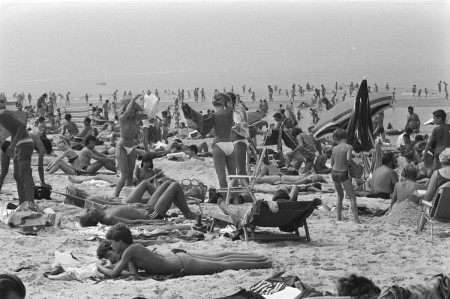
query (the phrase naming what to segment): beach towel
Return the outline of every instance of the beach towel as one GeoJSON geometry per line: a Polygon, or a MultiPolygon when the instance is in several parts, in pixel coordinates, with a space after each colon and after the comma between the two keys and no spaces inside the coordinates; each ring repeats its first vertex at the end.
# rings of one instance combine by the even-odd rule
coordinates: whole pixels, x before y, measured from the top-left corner
{"type": "Polygon", "coordinates": [[[241,102],[236,102],[233,112],[233,119],[235,124],[232,129],[234,132],[240,136],[247,138],[249,137],[249,135],[248,118],[247,113],[244,107],[241,102]]]}
{"type": "Polygon", "coordinates": [[[144,97],[144,104],[143,106],[145,114],[147,115],[149,119],[151,119],[155,117],[158,112],[158,107],[159,101],[160,99],[153,94],[149,95],[145,94],[144,97]]]}
{"type": "Polygon", "coordinates": [[[397,285],[392,286],[382,292],[378,299],[445,299],[450,298],[450,277],[444,274],[439,274],[434,276],[425,283],[427,284],[422,284],[412,285],[408,287],[401,287],[397,285]]]}
{"type": "Polygon", "coordinates": [[[197,130],[199,131],[202,136],[206,136],[212,129],[214,125],[214,114],[209,114],[203,115],[191,108],[188,104],[184,103],[182,105],[182,110],[185,118],[194,122],[198,126],[197,130]]]}

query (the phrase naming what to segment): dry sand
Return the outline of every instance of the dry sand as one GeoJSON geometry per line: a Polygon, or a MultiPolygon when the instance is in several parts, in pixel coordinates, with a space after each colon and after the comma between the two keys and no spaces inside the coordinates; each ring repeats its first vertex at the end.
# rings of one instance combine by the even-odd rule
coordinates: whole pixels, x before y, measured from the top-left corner
{"type": "MultiPolygon", "coordinates": [[[[335,213],[320,209],[315,211],[308,220],[312,242],[287,242],[265,243],[234,241],[219,236],[217,232],[213,234],[206,234],[206,240],[192,243],[182,242],[159,245],[164,248],[180,248],[198,253],[235,252],[248,252],[267,255],[273,260],[274,269],[229,271],[207,276],[191,276],[159,282],[152,280],[138,281],[108,280],[97,283],[89,280],[82,282],[49,280],[41,274],[51,269],[55,251],[71,252],[75,256],[94,259],[98,242],[84,240],[96,233],[103,234],[106,228],[84,229],[77,224],[77,217],[83,213],[81,209],[63,204],[64,198],[53,193],[53,200],[37,202],[42,208],[51,207],[57,214],[57,226],[39,231],[37,236],[26,236],[0,223],[1,272],[16,273],[26,284],[28,298],[131,298],[137,296],[149,298],[213,298],[232,294],[243,288],[247,288],[279,271],[299,276],[303,282],[320,290],[334,292],[334,282],[337,278],[354,273],[370,277],[382,289],[394,284],[405,285],[422,282],[436,273],[449,273],[450,263],[449,242],[450,226],[443,224],[437,224],[433,243],[427,229],[419,235],[414,232],[417,219],[395,221],[387,216],[375,220],[371,217],[362,216],[363,225],[356,225],[349,221],[348,208],[343,212],[345,221],[336,221],[335,213]],[[14,271],[24,267],[20,272],[14,271]]],[[[195,161],[177,162],[160,159],[155,160],[155,167],[162,168],[167,176],[179,181],[185,178],[195,178],[210,186],[217,186],[217,179],[214,170],[212,157],[203,162],[195,161]]],[[[63,192],[68,182],[66,174],[46,175],[46,181],[57,191],[63,192]]],[[[378,199],[358,198],[358,203],[373,210],[389,208],[389,201],[378,199]]],[[[319,196],[329,206],[335,205],[335,194],[309,194],[301,197],[304,201],[319,196]]],[[[91,186],[86,188],[97,194],[113,195],[114,189],[103,186],[91,186]]],[[[15,190],[11,169],[3,189],[15,190]]],[[[211,204],[202,204],[203,212],[218,211],[218,206],[211,204]]],[[[405,203],[400,214],[404,217],[410,210],[405,203]]],[[[0,194],[2,201],[11,200],[13,196],[0,194]]],[[[403,100],[400,107],[405,107],[415,102],[403,100]]],[[[418,217],[417,208],[410,205],[414,209],[410,217],[418,217]]],[[[33,170],[35,181],[39,182],[36,166],[33,170]]],[[[323,188],[332,188],[332,184],[328,183],[323,188]]],[[[269,199],[269,194],[257,196],[269,199]]],[[[285,102],[275,101],[275,106],[285,102]]],[[[350,203],[345,199],[344,203],[347,207],[350,203]]],[[[192,209],[197,211],[198,207],[192,205],[192,209]]]]}

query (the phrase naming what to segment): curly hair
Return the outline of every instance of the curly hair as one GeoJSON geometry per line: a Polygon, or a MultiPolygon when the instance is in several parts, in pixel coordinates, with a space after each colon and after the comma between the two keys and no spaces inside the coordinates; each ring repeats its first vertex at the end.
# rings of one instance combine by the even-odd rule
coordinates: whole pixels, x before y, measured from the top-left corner
{"type": "Polygon", "coordinates": [[[406,179],[410,179],[416,182],[418,171],[414,163],[408,163],[403,169],[401,175],[406,179]]]}
{"type": "Polygon", "coordinates": [[[121,241],[126,244],[133,244],[133,238],[131,232],[129,228],[123,224],[116,224],[107,231],[106,238],[108,240],[117,241],[121,241]]]}
{"type": "Polygon", "coordinates": [[[361,299],[366,298],[372,298],[372,297],[376,298],[381,293],[381,289],[372,282],[373,281],[363,276],[359,276],[352,274],[347,277],[343,277],[339,279],[337,283],[338,293],[339,296],[350,296],[353,298],[361,299]]]}
{"type": "Polygon", "coordinates": [[[439,160],[443,165],[444,166],[449,166],[450,164],[450,148],[446,148],[441,152],[439,156],[439,160]]]}

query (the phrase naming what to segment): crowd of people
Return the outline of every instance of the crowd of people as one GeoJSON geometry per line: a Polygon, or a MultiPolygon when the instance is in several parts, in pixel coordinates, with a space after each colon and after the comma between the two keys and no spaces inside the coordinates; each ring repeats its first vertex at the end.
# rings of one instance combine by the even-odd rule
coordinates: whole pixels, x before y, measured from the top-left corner
{"type": "MultiPolygon", "coordinates": [[[[116,90],[111,101],[105,100],[102,108],[93,107],[94,117],[85,117],[82,129],[72,121],[70,112],[64,115],[65,123],[61,123],[61,108],[56,108],[56,93],[44,94],[37,100],[35,117],[37,121],[31,129],[10,110],[0,103],[0,124],[11,136],[2,142],[0,154],[1,160],[0,191],[7,175],[11,157],[14,164],[14,173],[20,204],[34,201],[34,184],[31,167],[31,156],[35,150],[38,154],[38,169],[41,185],[46,186],[45,176],[61,171],[69,175],[72,182],[81,183],[86,174],[97,176],[85,178],[106,180],[115,188],[113,200],[87,195],[84,199],[92,202],[94,208],[85,212],[79,219],[81,226],[94,226],[99,223],[112,226],[107,235],[108,244],[119,257],[116,264],[99,260],[98,270],[108,276],[115,277],[123,273],[136,274],[138,269],[157,274],[170,274],[201,275],[231,269],[271,268],[273,263],[266,257],[252,254],[225,253],[213,255],[204,255],[182,252],[163,257],[133,242],[132,234],[126,225],[145,224],[152,220],[166,218],[170,208],[175,205],[186,219],[198,220],[200,215],[190,210],[181,184],[169,179],[155,184],[164,174],[162,170],[154,168],[153,159],[181,152],[184,158],[202,161],[207,157],[212,157],[219,187],[218,203],[221,210],[228,214],[237,213],[224,203],[228,184],[227,175],[247,175],[249,160],[262,152],[255,142],[255,137],[260,128],[258,124],[249,125],[246,105],[238,95],[232,92],[215,92],[212,98],[213,109],[203,113],[197,112],[186,103],[183,90],[179,89],[173,113],[170,106],[157,117],[148,120],[142,104],[144,94],[125,93],[123,101],[118,101],[116,90]],[[187,146],[179,138],[168,144],[173,130],[187,127],[181,120],[182,112],[190,129],[198,132],[197,138],[212,137],[212,146],[203,141],[187,146]],[[95,148],[100,140],[98,135],[104,131],[109,132],[109,149],[99,151],[95,148]],[[43,159],[44,155],[54,155],[53,159],[44,171],[43,159]],[[124,199],[119,199],[125,186],[134,188],[124,199]],[[98,171],[103,168],[119,176],[98,175],[98,171]],[[114,119],[110,120],[108,112],[114,109],[114,119]],[[81,139],[81,148],[74,147],[81,139]],[[55,147],[59,152],[59,156],[53,153],[55,147]],[[154,148],[159,144],[163,145],[161,149],[154,148]]],[[[357,196],[363,196],[391,200],[391,206],[408,199],[418,204],[423,200],[431,201],[438,189],[450,182],[450,129],[445,111],[439,109],[433,112],[433,121],[436,126],[430,136],[420,134],[420,120],[413,107],[409,106],[406,125],[395,146],[399,155],[407,162],[398,169],[398,156],[393,151],[383,154],[381,164],[366,181],[350,176],[351,168],[357,167],[352,144],[347,144],[348,132],[340,127],[334,131],[331,138],[314,138],[311,126],[304,130],[299,126],[302,116],[299,108],[295,117],[292,102],[285,107],[281,105],[273,115],[274,123],[267,126],[267,134],[277,131],[291,138],[293,146],[283,151],[280,144],[271,152],[272,159],[266,159],[256,182],[281,185],[275,200],[296,200],[300,192],[335,192],[337,196],[336,206],[337,220],[341,222],[344,197],[349,198],[353,222],[361,223],[358,213],[357,196]],[[327,183],[325,175],[329,175],[336,190],[322,190],[322,183],[327,183]],[[359,185],[368,184],[368,191],[361,191],[359,185]],[[421,195],[418,192],[419,188],[427,191],[421,195]]],[[[328,110],[339,102],[333,97],[331,101],[326,100],[326,90],[323,84],[319,90],[308,83],[305,90],[298,85],[298,93],[315,92],[310,106],[320,112],[322,102],[328,110]]],[[[381,112],[374,116],[373,135],[379,143],[385,142],[384,114],[381,112]]],[[[267,114],[274,92],[282,93],[280,87],[268,85],[269,101],[261,99],[258,111],[267,114]]],[[[205,100],[205,90],[197,88],[193,92],[194,102],[205,100]]],[[[294,83],[290,94],[293,102],[297,89],[294,83]]],[[[349,89],[350,96],[358,86],[352,83],[349,89]]],[[[233,203],[243,202],[236,193],[233,203]]],[[[66,104],[70,104],[70,92],[66,97],[66,104]]],[[[336,91],[344,87],[336,83],[336,91]]],[[[85,99],[88,104],[90,97],[87,93],[85,99]]],[[[426,223],[422,219],[419,229],[426,223]]],[[[254,91],[248,90],[253,99],[254,91]]],[[[174,94],[166,89],[165,94],[174,94]]],[[[7,277],[13,282],[16,277],[7,277]]],[[[34,112],[32,107],[26,111],[34,112]]],[[[18,283],[18,292],[22,292],[18,283]]]]}

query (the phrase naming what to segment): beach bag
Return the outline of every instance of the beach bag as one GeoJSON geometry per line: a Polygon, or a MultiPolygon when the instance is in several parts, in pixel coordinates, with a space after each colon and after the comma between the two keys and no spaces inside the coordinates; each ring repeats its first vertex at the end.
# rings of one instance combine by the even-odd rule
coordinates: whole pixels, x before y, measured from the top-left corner
{"type": "Polygon", "coordinates": [[[182,188],[186,197],[190,197],[198,199],[202,201],[204,201],[206,196],[207,188],[203,183],[199,181],[194,179],[192,180],[188,179],[184,179],[182,182],[182,188]]]}
{"type": "Polygon", "coordinates": [[[52,188],[47,186],[35,186],[34,189],[34,199],[40,200],[44,199],[51,200],[51,192],[52,188]]]}
{"type": "Polygon", "coordinates": [[[349,173],[350,177],[355,178],[361,178],[364,173],[364,169],[363,165],[358,164],[352,165],[354,164],[349,164],[349,173]]]}

